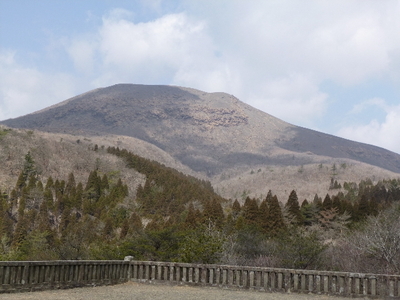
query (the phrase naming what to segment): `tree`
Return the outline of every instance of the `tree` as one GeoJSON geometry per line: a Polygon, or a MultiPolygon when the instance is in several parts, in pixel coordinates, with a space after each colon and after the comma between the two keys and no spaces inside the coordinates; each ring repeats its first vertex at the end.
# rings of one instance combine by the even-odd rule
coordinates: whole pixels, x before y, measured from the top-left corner
{"type": "Polygon", "coordinates": [[[369,216],[366,221],[366,225],[361,232],[356,232],[355,234],[350,240],[355,247],[362,251],[365,256],[374,259],[369,263],[375,266],[375,272],[377,272],[376,267],[380,268],[379,272],[383,272],[389,274],[398,274],[400,271],[400,205],[397,204],[392,207],[380,213],[376,216],[369,216]]]}
{"type": "Polygon", "coordinates": [[[322,209],[327,210],[332,208],[333,207],[333,203],[329,194],[327,194],[324,199],[322,205],[322,209]]]}
{"type": "Polygon", "coordinates": [[[212,223],[207,224],[209,225],[204,225],[193,231],[185,235],[185,237],[182,242],[180,246],[180,261],[188,263],[194,263],[213,264],[218,263],[223,253],[223,246],[225,239],[224,237],[212,223]]]}
{"type": "Polygon", "coordinates": [[[306,232],[298,228],[292,228],[277,239],[277,247],[276,256],[280,258],[282,267],[300,269],[318,269],[320,265],[323,251],[328,247],[319,241],[316,233],[312,232],[306,232]]]}
{"type": "Polygon", "coordinates": [[[236,198],[234,202],[233,201],[232,210],[232,216],[235,221],[239,215],[241,211],[241,207],[240,204],[236,198]]]}
{"type": "Polygon", "coordinates": [[[36,177],[37,173],[35,162],[29,150],[28,152],[25,156],[23,171],[23,174],[25,181],[32,175],[36,177]]]}
{"type": "Polygon", "coordinates": [[[269,231],[268,231],[271,236],[275,236],[286,229],[282,212],[278,199],[275,194],[273,197],[271,192],[270,197],[267,196],[267,199],[269,211],[269,221],[270,219],[269,231]]]}
{"type": "Polygon", "coordinates": [[[242,209],[243,211],[243,216],[247,225],[256,227],[260,224],[258,223],[259,219],[259,208],[256,199],[247,197],[244,204],[242,209]]]}
{"type": "Polygon", "coordinates": [[[297,194],[295,190],[292,190],[292,191],[289,196],[288,200],[285,206],[289,213],[294,219],[295,224],[301,224],[302,222],[302,217],[298,200],[297,194]]]}
{"type": "Polygon", "coordinates": [[[187,215],[184,222],[185,226],[187,226],[187,228],[194,229],[197,227],[200,222],[200,213],[194,209],[193,203],[190,203],[188,209],[187,215]]]}
{"type": "Polygon", "coordinates": [[[270,225],[269,218],[269,211],[268,204],[266,199],[264,199],[261,203],[259,209],[259,223],[261,228],[264,233],[268,233],[270,225]]]}

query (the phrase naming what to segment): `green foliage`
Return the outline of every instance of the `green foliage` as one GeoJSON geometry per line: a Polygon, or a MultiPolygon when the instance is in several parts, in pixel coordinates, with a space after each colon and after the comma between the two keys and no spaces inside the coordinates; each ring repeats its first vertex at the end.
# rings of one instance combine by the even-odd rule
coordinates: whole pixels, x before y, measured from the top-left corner
{"type": "Polygon", "coordinates": [[[225,241],[225,237],[218,231],[216,227],[209,223],[209,225],[204,225],[195,230],[190,231],[186,233],[180,245],[180,255],[179,260],[183,262],[190,263],[198,263],[211,264],[218,263],[223,254],[223,245],[225,241]]]}
{"type": "Polygon", "coordinates": [[[168,216],[172,212],[177,215],[183,213],[185,209],[185,204],[191,202],[198,201],[204,205],[211,199],[214,199],[220,203],[225,200],[218,196],[214,191],[210,183],[193,177],[185,175],[173,169],[167,167],[157,162],[142,158],[125,150],[121,150],[118,148],[108,148],[108,152],[118,156],[124,158],[128,166],[145,175],[146,179],[144,186],[139,186],[137,190],[136,198],[144,215],[150,216],[157,215],[168,216]]]}
{"type": "Polygon", "coordinates": [[[182,234],[174,227],[157,228],[156,230],[152,228],[130,239],[126,240],[122,246],[124,255],[131,255],[137,259],[148,260],[174,261],[178,261],[180,250],[180,245],[183,239],[182,234]]]}
{"type": "Polygon", "coordinates": [[[276,256],[280,258],[282,267],[298,269],[318,269],[322,261],[322,253],[328,247],[319,241],[316,233],[309,233],[293,227],[277,239],[277,249],[276,256]]]}
{"type": "Polygon", "coordinates": [[[293,189],[289,196],[288,200],[286,204],[286,208],[287,208],[289,213],[293,219],[294,224],[300,224],[303,222],[302,215],[300,210],[300,206],[298,200],[297,194],[296,193],[293,189]]]}
{"type": "MultiPolygon", "coordinates": [[[[284,209],[278,198],[269,191],[265,199],[248,198],[248,191],[244,191],[242,202],[223,199],[214,192],[210,183],[188,176],[155,162],[142,158],[124,150],[109,148],[109,152],[125,160],[128,165],[146,176],[146,182],[138,186],[136,195],[130,195],[126,184],[122,181],[120,171],[110,171],[105,174],[97,169],[92,171],[85,182],[76,182],[74,173],[70,173],[66,180],[50,177],[43,183],[37,173],[34,160],[29,151],[25,158],[25,162],[15,187],[8,188],[9,194],[0,191],[0,259],[8,260],[67,259],[120,259],[131,254],[135,259],[191,262],[202,263],[229,263],[298,268],[319,268],[328,265],[322,259],[330,239],[338,240],[348,231],[356,231],[395,202],[400,199],[400,180],[381,181],[376,183],[366,179],[358,184],[345,182],[342,190],[336,180],[331,180],[332,190],[323,200],[317,195],[310,201],[306,200],[300,205],[295,190],[291,192],[284,209]]],[[[380,259],[362,256],[376,263],[380,259]]],[[[340,269],[337,263],[332,268],[340,269]]]]}

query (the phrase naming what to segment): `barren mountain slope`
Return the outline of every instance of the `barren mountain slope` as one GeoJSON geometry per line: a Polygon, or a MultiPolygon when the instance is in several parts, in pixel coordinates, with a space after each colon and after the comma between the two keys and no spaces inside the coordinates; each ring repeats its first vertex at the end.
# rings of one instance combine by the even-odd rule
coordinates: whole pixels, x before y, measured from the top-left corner
{"type": "Polygon", "coordinates": [[[321,169],[314,167],[322,165],[328,169],[335,164],[349,166],[345,172],[351,180],[354,175],[354,181],[359,178],[384,178],[396,176],[400,173],[400,155],[375,146],[354,142],[289,124],[247,105],[230,95],[223,93],[207,93],[193,89],[170,86],[155,86],[120,84],[109,87],[97,89],[75,97],[43,110],[29,115],[0,122],[10,127],[27,128],[53,132],[77,134],[91,138],[95,136],[104,139],[108,136],[122,140],[123,136],[137,138],[148,145],[141,149],[153,149],[152,152],[141,154],[157,160],[169,157],[169,163],[177,166],[186,172],[210,178],[221,193],[234,194],[253,188],[252,194],[265,193],[276,186],[281,192],[285,184],[290,189],[299,174],[305,179],[299,188],[315,186],[329,185],[329,178],[336,174],[325,173],[318,176],[306,176],[307,172],[316,169],[316,175],[321,169]]]}

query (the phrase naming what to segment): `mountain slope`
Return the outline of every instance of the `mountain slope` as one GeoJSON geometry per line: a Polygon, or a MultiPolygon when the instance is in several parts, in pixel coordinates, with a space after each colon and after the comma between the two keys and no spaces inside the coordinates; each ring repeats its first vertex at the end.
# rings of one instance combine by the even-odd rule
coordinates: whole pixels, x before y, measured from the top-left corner
{"type": "Polygon", "coordinates": [[[400,155],[381,148],[351,141],[289,124],[254,108],[225,93],[207,93],[193,89],[170,86],[156,86],[125,84],[118,85],[97,89],[75,97],[38,112],[17,118],[4,121],[0,123],[11,127],[35,129],[52,132],[78,134],[85,136],[102,135],[130,136],[152,144],[173,157],[180,163],[189,167],[192,171],[214,179],[214,183],[219,184],[215,179],[227,174],[237,174],[264,166],[287,167],[298,167],[315,164],[327,163],[331,164],[333,159],[340,162],[371,165],[394,173],[400,173],[400,155]]]}

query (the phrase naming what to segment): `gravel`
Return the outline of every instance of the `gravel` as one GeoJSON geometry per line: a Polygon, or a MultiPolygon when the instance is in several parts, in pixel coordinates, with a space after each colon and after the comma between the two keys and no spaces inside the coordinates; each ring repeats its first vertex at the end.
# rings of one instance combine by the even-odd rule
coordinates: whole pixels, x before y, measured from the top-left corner
{"type": "Polygon", "coordinates": [[[178,299],[191,300],[202,300],[206,299],[221,300],[317,300],[348,300],[349,298],[322,295],[304,294],[295,294],[269,293],[253,291],[233,290],[228,290],[216,288],[158,285],[152,285],[129,282],[123,284],[108,286],[89,287],[64,290],[56,290],[9,294],[0,294],[0,299],[21,300],[21,299],[42,300],[50,299],[59,300],[69,300],[73,299],[88,300],[156,300],[174,300],[178,299]]]}

